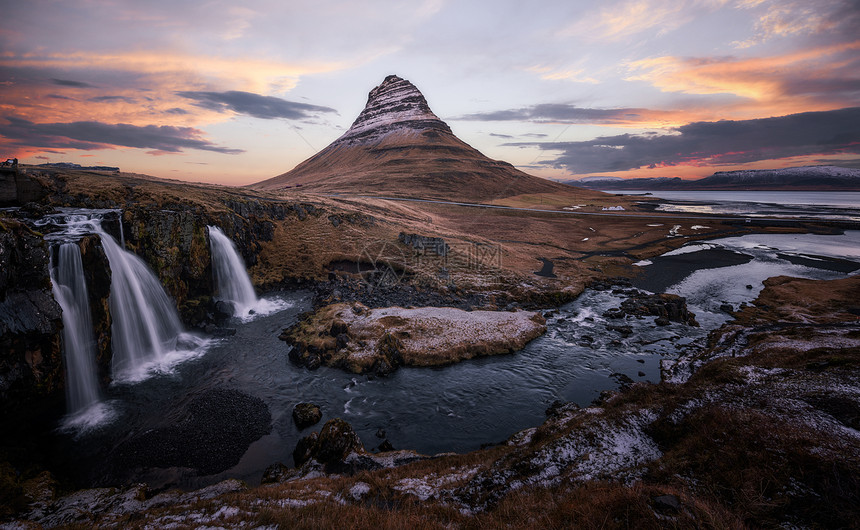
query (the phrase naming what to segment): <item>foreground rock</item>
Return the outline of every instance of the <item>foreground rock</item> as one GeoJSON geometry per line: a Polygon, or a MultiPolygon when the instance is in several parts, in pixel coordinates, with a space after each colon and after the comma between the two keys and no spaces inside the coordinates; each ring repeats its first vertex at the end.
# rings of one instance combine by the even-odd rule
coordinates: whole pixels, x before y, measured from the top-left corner
{"type": "Polygon", "coordinates": [[[468,311],[443,307],[430,307],[407,309],[396,307],[370,309],[359,303],[349,304],[341,303],[323,307],[302,322],[284,332],[281,337],[293,346],[289,359],[298,364],[313,369],[323,364],[342,368],[357,373],[389,374],[399,366],[431,366],[448,364],[475,357],[513,352],[523,348],[526,344],[546,331],[545,319],[537,312],[524,312],[468,311]]]}
{"type": "Polygon", "coordinates": [[[319,422],[322,417],[321,411],[319,407],[311,403],[299,403],[294,408],[292,414],[294,421],[299,429],[303,429],[319,422]]]}

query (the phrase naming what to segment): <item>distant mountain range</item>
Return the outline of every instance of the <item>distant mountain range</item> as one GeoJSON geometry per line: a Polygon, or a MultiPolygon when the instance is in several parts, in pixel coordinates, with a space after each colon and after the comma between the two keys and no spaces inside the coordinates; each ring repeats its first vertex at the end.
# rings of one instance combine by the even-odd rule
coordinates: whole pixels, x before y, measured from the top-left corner
{"type": "Polygon", "coordinates": [[[564,182],[573,186],[604,190],[699,190],[820,191],[860,191],[860,169],[856,169],[831,166],[805,166],[781,169],[748,170],[717,172],[708,177],[695,180],[684,180],[680,178],[645,178],[625,179],[617,177],[588,177],[578,180],[569,180],[564,182]]]}
{"type": "Polygon", "coordinates": [[[421,92],[408,80],[392,75],[385,78],[381,84],[370,91],[366,106],[348,130],[339,138],[319,152],[287,172],[250,186],[257,189],[279,190],[301,186],[303,190],[328,193],[351,193],[477,201],[484,201],[524,194],[547,193],[570,193],[575,190],[561,183],[526,174],[507,162],[490,159],[455,136],[448,125],[432,112],[421,92]]]}

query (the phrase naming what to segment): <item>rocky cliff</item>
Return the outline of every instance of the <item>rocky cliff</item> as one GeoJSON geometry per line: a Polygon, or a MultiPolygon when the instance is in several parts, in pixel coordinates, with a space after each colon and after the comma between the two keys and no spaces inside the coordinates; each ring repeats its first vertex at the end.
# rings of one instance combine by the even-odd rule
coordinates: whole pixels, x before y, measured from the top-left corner
{"type": "Polygon", "coordinates": [[[16,220],[4,218],[0,220],[0,401],[3,413],[18,406],[23,399],[61,395],[63,386],[60,334],[62,327],[60,307],[53,298],[50,281],[48,248],[42,236],[16,220]]]}

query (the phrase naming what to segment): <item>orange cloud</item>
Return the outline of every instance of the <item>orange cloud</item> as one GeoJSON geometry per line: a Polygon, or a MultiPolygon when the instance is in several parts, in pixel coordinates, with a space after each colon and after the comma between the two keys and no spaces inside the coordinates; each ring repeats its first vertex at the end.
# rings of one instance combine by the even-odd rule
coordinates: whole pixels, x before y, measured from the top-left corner
{"type": "Polygon", "coordinates": [[[590,13],[576,23],[561,32],[562,36],[571,36],[586,35],[590,38],[608,41],[616,41],[655,28],[660,28],[660,33],[664,33],[683,25],[689,18],[680,16],[686,7],[686,3],[682,1],[630,0],[619,5],[609,5],[598,11],[590,13]]]}
{"type": "Polygon", "coordinates": [[[115,54],[61,53],[42,55],[4,53],[0,60],[0,66],[13,71],[39,71],[41,78],[6,83],[0,108],[4,113],[21,115],[36,123],[87,120],[140,125],[154,123],[179,126],[197,126],[224,121],[230,115],[190,105],[189,99],[176,95],[180,91],[230,88],[265,93],[275,87],[282,92],[292,89],[302,75],[335,70],[342,66],[338,63],[292,64],[259,59],[229,58],[150,52],[132,52],[115,54]],[[59,76],[77,81],[51,83],[50,78],[59,76]],[[107,83],[98,82],[102,78],[109,78],[107,83]]]}
{"type": "Polygon", "coordinates": [[[671,56],[654,57],[628,63],[629,68],[640,73],[628,76],[627,81],[645,81],[665,92],[679,92],[689,94],[731,94],[755,103],[736,105],[737,118],[751,111],[773,115],[801,111],[828,110],[854,104],[850,95],[860,83],[856,68],[859,61],[855,52],[860,48],[860,40],[852,42],[800,51],[779,56],[743,59],[733,58],[686,58],[671,56]]]}

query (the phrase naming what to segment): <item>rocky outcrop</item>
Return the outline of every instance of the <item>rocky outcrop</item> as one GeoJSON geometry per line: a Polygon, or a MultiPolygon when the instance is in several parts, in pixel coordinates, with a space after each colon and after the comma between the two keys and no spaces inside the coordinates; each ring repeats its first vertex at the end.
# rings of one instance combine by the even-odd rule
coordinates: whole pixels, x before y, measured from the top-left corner
{"type": "Polygon", "coordinates": [[[695,326],[699,325],[695,319],[695,314],[689,311],[686,304],[686,299],[677,295],[664,293],[660,294],[650,294],[635,290],[626,291],[628,298],[621,303],[620,307],[611,309],[603,315],[608,318],[619,319],[628,316],[656,316],[655,324],[662,326],[667,325],[671,322],[677,322],[695,326]]]}
{"type": "Polygon", "coordinates": [[[322,414],[319,406],[309,403],[299,403],[294,408],[292,414],[293,419],[297,427],[301,429],[311,426],[319,422],[322,418],[322,414]]]}
{"type": "Polygon", "coordinates": [[[349,423],[339,418],[335,418],[326,422],[319,433],[315,432],[299,440],[293,453],[296,470],[290,470],[284,466],[277,464],[267,470],[267,482],[279,482],[307,475],[317,470],[329,473],[342,473],[353,474],[358,472],[396,467],[420,460],[430,458],[411,451],[386,451],[376,454],[367,452],[358,436],[349,423]]]}
{"type": "Polygon", "coordinates": [[[16,408],[22,399],[61,395],[63,387],[63,376],[60,333],[62,328],[61,311],[52,294],[48,265],[49,261],[48,248],[40,234],[33,232],[20,222],[5,218],[0,220],[0,400],[3,414],[16,408]]]}
{"type": "Polygon", "coordinates": [[[384,376],[402,365],[419,366],[432,366],[448,364],[475,357],[515,352],[546,331],[545,319],[538,313],[525,311],[468,311],[447,307],[428,307],[407,309],[396,307],[370,309],[359,303],[348,304],[342,303],[324,307],[281,334],[281,338],[293,346],[288,358],[295,363],[313,369],[323,364],[342,368],[357,373],[376,373],[384,376]]]}
{"type": "Polygon", "coordinates": [[[111,318],[109,302],[111,275],[108,259],[101,244],[99,236],[95,235],[87,235],[80,240],[81,258],[88,292],[94,336],[96,343],[97,365],[99,372],[99,379],[105,382],[109,381],[111,368],[111,318]]]}
{"type": "Polygon", "coordinates": [[[449,247],[442,238],[438,237],[423,236],[416,234],[408,234],[404,232],[400,232],[398,236],[398,241],[402,244],[409,246],[416,250],[423,251],[430,251],[442,257],[447,256],[449,251],[449,247]]]}

